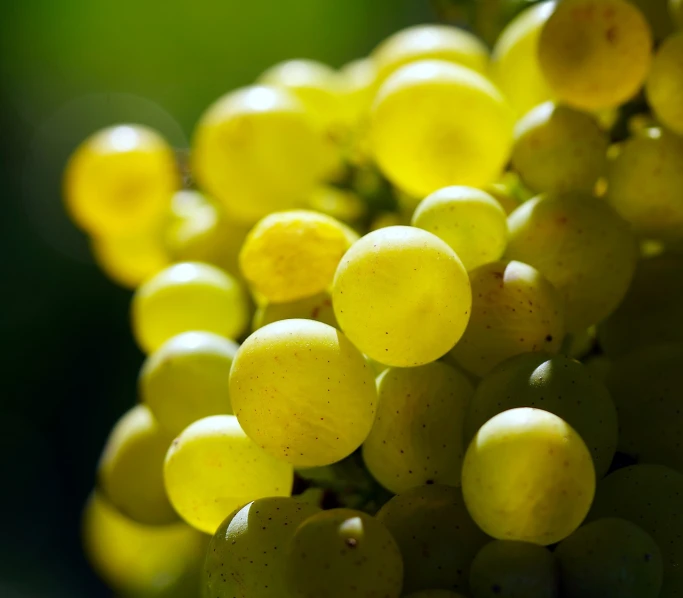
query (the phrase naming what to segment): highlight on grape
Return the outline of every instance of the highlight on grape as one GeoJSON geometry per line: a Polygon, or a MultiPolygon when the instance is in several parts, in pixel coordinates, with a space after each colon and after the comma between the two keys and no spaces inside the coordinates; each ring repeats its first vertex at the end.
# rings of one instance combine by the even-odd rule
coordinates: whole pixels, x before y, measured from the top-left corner
{"type": "Polygon", "coordinates": [[[114,282],[132,290],[131,333],[146,356],[139,373],[139,395],[105,438],[94,490],[83,512],[83,544],[92,566],[119,597],[138,598],[674,598],[683,596],[683,36],[680,1],[559,0],[532,3],[502,25],[497,39],[451,24],[422,24],[392,34],[368,55],[337,69],[305,58],[271,66],[250,85],[219,97],[199,119],[183,169],[166,140],[148,127],[125,122],[93,133],[76,148],[64,172],[64,203],[75,224],[89,236],[95,260],[114,282]]]}

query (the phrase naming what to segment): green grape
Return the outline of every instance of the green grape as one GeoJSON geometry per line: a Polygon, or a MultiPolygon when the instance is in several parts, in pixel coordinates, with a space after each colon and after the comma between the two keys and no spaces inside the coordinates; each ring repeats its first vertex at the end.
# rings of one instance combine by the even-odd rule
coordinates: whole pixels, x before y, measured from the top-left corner
{"type": "Polygon", "coordinates": [[[683,138],[662,129],[649,129],[643,134],[633,137],[623,144],[617,156],[610,162],[608,170],[608,187],[606,199],[622,217],[632,225],[637,235],[651,239],[674,242],[683,240],[683,171],[680,167],[683,157],[683,138]]]}
{"type": "Polygon", "coordinates": [[[375,479],[392,492],[399,493],[417,485],[435,483],[458,486],[464,452],[463,433],[463,421],[467,406],[475,390],[464,374],[444,363],[435,362],[415,368],[391,368],[383,372],[377,380],[379,403],[377,416],[369,436],[363,445],[363,459],[368,469],[375,479]]]}
{"type": "Polygon", "coordinates": [[[343,97],[343,110],[348,124],[352,126],[363,127],[367,118],[378,84],[378,79],[377,67],[374,60],[370,57],[366,57],[349,62],[340,68],[339,75],[343,97]]]}
{"type": "Polygon", "coordinates": [[[636,465],[617,470],[599,483],[589,519],[594,520],[605,517],[619,517],[636,524],[653,538],[661,550],[663,561],[663,587],[659,598],[678,598],[683,595],[683,519],[681,515],[681,498],[683,494],[683,477],[680,473],[662,465],[636,465]]]}
{"type": "Polygon", "coordinates": [[[500,595],[509,598],[557,598],[559,594],[559,572],[556,560],[551,552],[545,547],[525,542],[501,540],[496,540],[484,546],[479,552],[473,561],[470,573],[470,585],[473,598],[495,598],[500,595]]]}
{"type": "Polygon", "coordinates": [[[120,125],[98,131],[82,143],[70,158],[65,174],[64,189],[66,205],[73,220],[88,233],[98,237],[129,235],[149,228],[163,213],[171,196],[180,184],[173,150],[157,132],[139,125],[120,125]]]}
{"type": "Polygon", "coordinates": [[[268,324],[248,337],[236,355],[230,375],[230,393],[233,409],[246,433],[268,453],[293,465],[305,467],[326,465],[341,460],[359,447],[369,433],[376,413],[377,395],[373,374],[362,355],[341,332],[323,323],[305,319],[291,319],[268,324]]]}
{"type": "Polygon", "coordinates": [[[561,355],[552,356],[542,353],[529,353],[514,357],[502,363],[482,379],[469,406],[465,427],[465,438],[468,443],[483,425],[494,416],[507,410],[522,407],[534,407],[550,412],[563,419],[579,433],[589,449],[593,458],[597,476],[602,477],[607,471],[612,461],[617,445],[617,411],[608,391],[602,381],[595,379],[589,370],[579,362],[561,355]]]}
{"type": "Polygon", "coordinates": [[[670,254],[663,254],[640,260],[632,283],[625,298],[615,312],[601,324],[598,330],[600,345],[610,357],[618,357],[643,346],[669,342],[683,342],[683,262],[683,257],[670,254]]]}
{"type": "Polygon", "coordinates": [[[543,410],[530,408],[516,408],[498,414],[481,427],[470,444],[465,457],[462,474],[462,485],[465,502],[472,517],[485,532],[497,539],[516,540],[548,545],[564,539],[580,525],[589,511],[594,494],[596,477],[591,454],[578,433],[559,417],[543,410]]]}
{"type": "Polygon", "coordinates": [[[604,175],[607,164],[608,137],[591,115],[551,102],[547,102],[533,109],[518,122],[515,128],[515,141],[512,153],[512,165],[529,188],[538,192],[560,192],[576,190],[592,193],[599,178],[604,175]]]}
{"type": "Polygon", "coordinates": [[[669,0],[628,0],[637,6],[648,22],[652,31],[654,40],[662,40],[674,32],[674,25],[673,17],[669,10],[669,0]]]}
{"type": "Polygon", "coordinates": [[[319,185],[313,191],[308,198],[307,204],[310,209],[332,217],[355,226],[367,215],[368,209],[367,203],[359,194],[352,190],[344,189],[330,185],[319,185]]]}
{"type": "Polygon", "coordinates": [[[397,32],[382,41],[372,54],[372,58],[377,67],[379,81],[382,82],[401,67],[420,60],[436,59],[449,62],[466,67],[482,74],[487,72],[489,56],[485,44],[472,33],[461,28],[439,24],[424,24],[412,26],[397,32]]]}
{"type": "Polygon", "coordinates": [[[508,259],[524,262],[539,270],[561,294],[565,303],[565,326],[568,333],[578,332],[601,321],[616,309],[628,290],[636,266],[637,246],[628,225],[601,200],[576,192],[563,194],[548,194],[526,202],[508,218],[510,236],[506,255],[508,259]]]}
{"type": "Polygon", "coordinates": [[[562,595],[566,598],[603,598],[607,596],[618,596],[622,598],[659,598],[662,585],[662,557],[660,549],[651,536],[633,523],[620,518],[604,518],[585,525],[561,542],[555,553],[559,562],[561,574],[562,595]]]}
{"type": "Polygon", "coordinates": [[[535,269],[521,262],[513,261],[487,264],[478,268],[470,273],[473,300],[470,320],[462,337],[449,354],[456,363],[469,372],[479,377],[485,375],[498,364],[513,356],[532,351],[547,351],[553,353],[559,351],[564,335],[564,309],[561,297],[552,285],[535,269]]]}
{"type": "Polygon", "coordinates": [[[683,473],[683,444],[681,440],[681,428],[683,404],[680,393],[683,386],[683,343],[645,347],[613,360],[607,378],[607,385],[614,399],[619,417],[619,450],[636,458],[641,462],[659,463],[674,468],[683,473]]]}
{"type": "Polygon", "coordinates": [[[404,568],[404,593],[422,590],[435,589],[467,591],[470,566],[477,552],[489,539],[472,520],[466,509],[460,489],[441,485],[419,486],[397,495],[387,502],[377,514],[377,518],[385,524],[396,540],[403,556],[404,568]]]}
{"type": "Polygon", "coordinates": [[[216,415],[196,421],[184,430],[173,442],[167,453],[164,465],[164,482],[170,500],[178,514],[189,524],[206,533],[213,534],[226,516],[239,506],[256,499],[271,496],[290,496],[294,474],[291,465],[275,459],[263,451],[244,433],[235,417],[230,415],[216,415]]]}
{"type": "Polygon", "coordinates": [[[518,116],[522,116],[536,106],[550,99],[552,95],[541,71],[538,55],[538,40],[543,27],[555,8],[555,2],[549,1],[530,6],[509,22],[499,37],[493,49],[490,72],[492,81],[501,89],[518,116]]]}
{"type": "Polygon", "coordinates": [[[219,204],[198,191],[184,190],[176,193],[173,197],[165,228],[165,246],[173,261],[196,261],[209,263],[225,270],[234,277],[241,277],[238,262],[239,251],[250,227],[228,218],[219,204]]]}
{"type": "Polygon", "coordinates": [[[521,203],[517,198],[512,190],[509,186],[501,182],[500,182],[485,186],[484,191],[496,200],[503,209],[506,215],[511,214],[521,203]]]}
{"type": "Polygon", "coordinates": [[[493,183],[501,173],[509,157],[512,144],[513,112],[498,89],[482,75],[464,67],[441,60],[422,60],[402,67],[392,74],[380,88],[374,102],[371,114],[371,140],[374,156],[383,174],[395,185],[412,196],[423,197],[441,188],[452,185],[468,185],[477,187],[493,183]]]}
{"type": "Polygon", "coordinates": [[[114,591],[128,598],[198,598],[199,581],[198,577],[206,547],[205,536],[182,522],[165,525],[144,525],[127,518],[119,512],[97,492],[93,492],[88,499],[82,518],[82,536],[85,555],[97,573],[114,591]]]}
{"type": "Polygon", "coordinates": [[[650,28],[642,13],[636,6],[625,0],[562,0],[544,26],[539,39],[538,54],[542,71],[554,95],[560,100],[577,108],[590,111],[617,106],[635,96],[644,82],[650,66],[653,41],[650,28]]]}
{"type": "Polygon", "coordinates": [[[348,509],[333,509],[312,515],[298,527],[289,544],[286,561],[286,575],[292,594],[298,598],[346,598],[352,595],[361,598],[399,598],[401,592],[403,567],[401,555],[393,537],[381,522],[365,513],[348,509]]]}
{"type": "Polygon", "coordinates": [[[289,302],[305,298],[324,291],[331,285],[337,265],[348,248],[359,237],[351,229],[336,219],[313,211],[294,210],[271,214],[257,223],[247,236],[239,256],[240,268],[245,278],[253,289],[268,301],[275,303],[289,302]]]}
{"type": "Polygon", "coordinates": [[[609,372],[612,363],[610,359],[603,354],[599,355],[593,355],[583,360],[584,365],[590,372],[593,377],[603,383],[606,383],[609,372]]]}
{"type": "Polygon", "coordinates": [[[139,405],[132,408],[117,421],[108,438],[98,465],[98,481],[100,489],[106,497],[124,516],[143,524],[156,525],[175,522],[178,518],[166,495],[163,478],[163,465],[165,454],[172,441],[172,436],[162,429],[146,406],[139,405]]]}
{"type": "Polygon", "coordinates": [[[141,371],[139,383],[141,399],[150,409],[162,427],[172,435],[176,435],[193,422],[208,416],[232,413],[229,394],[229,374],[233,359],[239,347],[232,341],[209,332],[187,332],[171,338],[147,358],[141,371]]]}
{"type": "Polygon", "coordinates": [[[233,512],[220,525],[213,536],[209,545],[204,566],[203,582],[208,596],[212,598],[283,598],[289,594],[284,591],[285,583],[286,550],[298,526],[307,519],[320,511],[318,507],[287,497],[270,497],[253,501],[233,512]]]}
{"type": "Polygon", "coordinates": [[[420,202],[412,218],[412,225],[431,232],[447,243],[456,253],[468,271],[490,262],[500,259],[504,252],[507,242],[507,221],[505,212],[497,201],[485,191],[467,187],[448,187],[436,191],[420,202]]]}
{"type": "Polygon", "coordinates": [[[140,286],[133,299],[132,309],[133,331],[140,347],[148,353],[155,351],[170,338],[184,332],[197,330],[211,332],[230,338],[237,338],[246,328],[249,316],[249,307],[243,289],[233,277],[217,268],[208,264],[186,262],[173,265],[163,270],[140,286]]]}
{"type": "Polygon", "coordinates": [[[314,119],[305,109],[304,105],[288,90],[268,86],[253,86],[234,91],[221,98],[206,111],[198,123],[192,147],[192,170],[200,186],[223,203],[229,214],[239,220],[252,223],[271,212],[297,206],[322,178],[328,151],[321,131],[316,128],[314,119]]]}
{"type": "Polygon", "coordinates": [[[434,361],[449,351],[462,335],[467,324],[471,307],[471,289],[466,271],[458,257],[448,245],[433,234],[416,228],[403,226],[390,226],[369,233],[356,242],[343,257],[335,275],[332,294],[336,318],[345,334],[362,352],[381,363],[397,367],[419,366],[434,361]]]}
{"type": "Polygon", "coordinates": [[[252,326],[253,332],[268,324],[287,319],[306,319],[315,320],[334,327],[338,327],[333,308],[331,296],[327,291],[312,296],[286,303],[266,303],[259,306],[254,316],[252,326]]]}

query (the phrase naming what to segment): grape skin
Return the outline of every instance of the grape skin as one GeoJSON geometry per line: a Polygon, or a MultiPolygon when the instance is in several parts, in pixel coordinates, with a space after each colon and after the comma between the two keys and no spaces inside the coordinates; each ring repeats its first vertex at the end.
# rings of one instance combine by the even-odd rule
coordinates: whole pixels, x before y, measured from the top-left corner
{"type": "Polygon", "coordinates": [[[587,514],[595,492],[595,472],[591,455],[581,437],[564,421],[551,413],[531,408],[517,408],[500,413],[484,424],[470,444],[465,457],[462,474],[462,485],[465,502],[472,517],[485,532],[497,539],[516,540],[546,545],[552,544],[568,536],[579,526],[587,514]]]}
{"type": "Polygon", "coordinates": [[[656,53],[646,84],[646,90],[648,101],[659,121],[676,133],[683,134],[683,76],[683,33],[679,33],[666,39],[656,53]]]}
{"type": "Polygon", "coordinates": [[[259,306],[256,311],[252,323],[252,332],[270,323],[287,319],[306,319],[315,320],[334,327],[339,328],[335,317],[330,294],[326,291],[312,296],[295,301],[284,303],[266,303],[259,306]]]}
{"type": "Polygon", "coordinates": [[[436,362],[415,368],[391,368],[383,372],[377,381],[379,405],[374,425],[363,447],[363,459],[372,476],[391,492],[399,493],[421,484],[437,483],[455,486],[460,485],[460,471],[464,454],[464,445],[462,436],[464,413],[475,390],[468,379],[454,368],[444,363],[436,362]]]}
{"type": "Polygon", "coordinates": [[[230,376],[230,393],[233,409],[245,431],[257,444],[272,455],[296,466],[307,467],[327,465],[342,459],[359,447],[369,434],[376,413],[377,397],[373,373],[362,355],[340,331],[320,322],[292,319],[273,323],[259,329],[246,339],[234,359],[230,376]]]}

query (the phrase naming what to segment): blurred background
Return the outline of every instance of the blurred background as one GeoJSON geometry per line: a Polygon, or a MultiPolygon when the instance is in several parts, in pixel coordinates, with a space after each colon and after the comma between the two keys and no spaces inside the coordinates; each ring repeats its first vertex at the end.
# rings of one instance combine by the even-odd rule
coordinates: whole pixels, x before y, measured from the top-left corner
{"type": "Polygon", "coordinates": [[[4,516],[0,529],[0,594],[1,598],[94,597],[111,595],[87,565],[80,546],[79,527],[82,506],[93,485],[96,462],[112,423],[136,401],[136,379],[142,356],[133,342],[128,323],[130,293],[110,282],[93,263],[85,237],[68,220],[61,203],[61,174],[71,150],[94,130],[118,122],[142,123],[157,128],[175,147],[187,147],[195,121],[209,104],[230,89],[252,82],[265,68],[283,59],[309,57],[337,66],[368,53],[384,36],[410,24],[435,20],[428,0],[91,0],[6,0],[0,4],[0,110],[1,183],[2,305],[1,313],[3,390],[0,395],[0,505],[4,516]]]}

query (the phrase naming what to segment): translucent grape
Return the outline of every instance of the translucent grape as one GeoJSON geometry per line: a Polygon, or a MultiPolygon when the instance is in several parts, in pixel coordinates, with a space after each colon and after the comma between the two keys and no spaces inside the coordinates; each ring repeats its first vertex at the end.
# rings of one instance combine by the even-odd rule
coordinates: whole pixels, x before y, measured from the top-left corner
{"type": "Polygon", "coordinates": [[[83,513],[82,528],[84,551],[91,565],[103,580],[119,594],[132,598],[191,598],[198,595],[199,574],[206,546],[205,536],[182,522],[165,525],[144,525],[128,519],[120,513],[97,492],[92,492],[83,513]]]}
{"type": "Polygon", "coordinates": [[[230,338],[237,338],[246,327],[249,317],[249,307],[242,287],[233,277],[215,267],[203,263],[184,262],[166,268],[140,286],[132,301],[132,322],[134,334],[141,348],[149,353],[155,351],[170,338],[184,332],[198,330],[212,332],[230,338]]]}
{"type": "Polygon", "coordinates": [[[447,243],[456,253],[465,267],[469,271],[481,265],[500,259],[507,245],[507,222],[505,212],[497,201],[486,192],[473,188],[456,186],[438,190],[420,202],[412,218],[412,225],[431,232],[447,243]]]}
{"type": "Polygon", "coordinates": [[[643,347],[619,358],[613,360],[607,378],[607,384],[614,399],[619,417],[619,449],[643,462],[657,463],[670,466],[683,473],[683,443],[681,437],[682,409],[681,390],[683,386],[683,343],[643,347]]]}
{"type": "Polygon", "coordinates": [[[95,261],[105,274],[117,284],[130,289],[134,289],[147,279],[166,267],[170,264],[170,258],[156,226],[151,229],[121,236],[101,237],[91,239],[91,248],[95,261]]]}
{"type": "Polygon", "coordinates": [[[470,320],[462,337],[449,354],[452,359],[467,371],[477,376],[483,376],[507,358],[531,351],[558,352],[564,336],[564,313],[563,302],[557,290],[535,269],[519,261],[487,263],[470,273],[473,300],[470,320]]]}
{"type": "Polygon", "coordinates": [[[616,408],[604,383],[595,378],[589,370],[579,362],[561,355],[552,356],[542,353],[529,353],[514,357],[502,363],[482,379],[470,404],[466,418],[465,438],[468,443],[487,421],[506,410],[522,407],[535,407],[552,413],[563,419],[579,433],[591,452],[598,478],[607,472],[616,450],[618,429],[616,408]]]}
{"type": "Polygon", "coordinates": [[[204,566],[203,582],[206,589],[206,595],[212,598],[282,598],[284,594],[286,554],[289,543],[299,525],[306,519],[321,511],[317,507],[291,498],[281,497],[271,497],[253,501],[235,511],[222,522],[211,539],[204,566]]]}
{"type": "Polygon", "coordinates": [[[376,517],[385,524],[396,540],[403,556],[404,568],[404,592],[409,593],[421,590],[440,589],[459,592],[467,590],[470,566],[477,552],[489,539],[472,520],[466,509],[460,489],[441,485],[428,485],[414,488],[395,496],[384,505],[376,517]]]}
{"type": "Polygon", "coordinates": [[[385,487],[396,494],[421,484],[436,483],[458,486],[464,453],[463,420],[469,402],[475,390],[466,377],[454,368],[444,363],[435,362],[420,367],[412,368],[391,368],[382,373],[377,382],[379,399],[377,416],[371,432],[363,446],[363,458],[370,473],[385,487]]]}
{"type": "Polygon", "coordinates": [[[350,228],[333,218],[313,211],[296,210],[271,214],[255,225],[246,238],[239,257],[241,271],[252,288],[267,300],[276,303],[295,301],[324,291],[331,285],[337,265],[348,248],[358,237],[350,228]]]}
{"type": "Polygon", "coordinates": [[[313,515],[298,527],[289,545],[286,567],[288,584],[293,594],[299,598],[346,598],[351,595],[366,598],[378,596],[389,598],[399,598],[401,593],[403,568],[401,555],[393,537],[381,522],[365,513],[348,509],[333,509],[313,515]]]}
{"type": "Polygon", "coordinates": [[[208,332],[187,332],[171,338],[147,358],[141,371],[139,383],[141,398],[150,409],[162,427],[174,436],[192,423],[207,416],[232,413],[229,395],[229,372],[239,345],[228,339],[208,332]]]}
{"type": "Polygon", "coordinates": [[[266,86],[253,86],[232,92],[221,98],[205,112],[197,126],[192,148],[192,162],[193,172],[200,186],[223,203],[230,215],[246,222],[254,222],[270,212],[298,206],[322,177],[326,147],[322,135],[300,101],[290,92],[284,89],[266,86]]]}
{"type": "Polygon", "coordinates": [[[649,129],[642,134],[632,138],[624,143],[615,159],[611,161],[608,170],[608,183],[607,200],[622,217],[630,223],[639,236],[666,241],[679,241],[683,239],[683,171],[680,167],[683,157],[683,138],[661,129],[649,129]]]}
{"type": "Polygon", "coordinates": [[[600,345],[611,358],[624,355],[637,348],[660,343],[673,342],[683,342],[683,262],[683,257],[670,254],[664,254],[641,260],[638,265],[633,281],[624,300],[608,319],[604,321],[598,329],[600,345]]]}
{"type": "Polygon", "coordinates": [[[470,575],[470,585],[473,598],[495,598],[500,595],[509,598],[557,598],[559,594],[559,570],[556,560],[551,552],[543,546],[526,542],[497,540],[487,544],[479,551],[472,564],[470,575]]]}
{"type": "Polygon", "coordinates": [[[193,423],[176,438],[167,453],[164,465],[164,482],[170,500],[179,515],[192,526],[212,535],[224,519],[235,509],[253,500],[271,496],[290,496],[294,474],[291,465],[275,459],[266,453],[247,437],[234,415],[218,415],[205,418],[193,423]]]}
{"type": "Polygon", "coordinates": [[[560,192],[576,190],[592,193],[598,180],[606,170],[609,139],[592,116],[552,102],[547,102],[536,107],[517,123],[515,130],[515,141],[512,154],[512,165],[529,188],[538,192],[560,192]]]}
{"type": "Polygon", "coordinates": [[[590,520],[606,517],[619,517],[635,523],[652,537],[660,548],[663,559],[663,585],[660,598],[676,598],[683,595],[683,569],[680,564],[683,560],[683,519],[681,515],[681,498],[683,494],[683,477],[680,473],[661,465],[636,465],[617,470],[599,483],[590,516],[590,520]]]}
{"type": "Polygon", "coordinates": [[[372,54],[372,58],[377,66],[379,82],[383,81],[402,66],[420,60],[434,59],[446,61],[466,67],[482,74],[486,74],[489,60],[488,51],[484,43],[472,33],[463,29],[447,25],[431,24],[413,25],[396,33],[382,41],[372,54]]]}
{"type": "Polygon", "coordinates": [[[549,194],[526,202],[510,216],[508,222],[510,234],[506,257],[527,263],[541,272],[559,292],[565,301],[565,326],[567,332],[577,332],[601,321],[617,307],[625,295],[634,273],[637,257],[637,246],[628,225],[602,201],[577,192],[562,194],[549,194]]]}
{"type": "Polygon", "coordinates": [[[93,235],[106,236],[129,234],[146,229],[156,221],[167,206],[171,196],[180,184],[173,150],[159,134],[149,128],[137,125],[121,125],[100,130],[84,141],[73,154],[66,168],[64,184],[65,201],[71,216],[78,225],[93,235]]]}
{"type": "Polygon", "coordinates": [[[510,108],[498,89],[483,76],[467,68],[439,60],[423,60],[406,65],[391,75],[379,89],[371,112],[371,138],[374,156],[384,175],[397,186],[412,195],[423,197],[441,188],[452,185],[469,185],[477,187],[494,182],[500,174],[508,160],[512,143],[513,116],[510,108]]]}
{"type": "Polygon", "coordinates": [[[498,539],[525,541],[543,545],[552,544],[568,536],[581,524],[589,510],[595,492],[595,472],[591,455],[581,437],[562,419],[546,411],[530,408],[517,408],[498,414],[482,426],[470,444],[465,457],[462,474],[462,485],[465,502],[472,517],[485,532],[498,539]]]}
{"type": "Polygon", "coordinates": [[[323,323],[301,319],[291,319],[270,324],[259,329],[246,339],[235,357],[230,376],[230,392],[233,409],[246,433],[260,446],[275,457],[301,467],[326,465],[342,459],[359,447],[369,433],[376,413],[377,397],[373,374],[362,355],[341,332],[323,323]]]}
{"type": "Polygon", "coordinates": [[[354,191],[340,188],[330,185],[318,185],[308,198],[308,207],[313,210],[317,211],[347,223],[355,224],[367,214],[368,208],[366,203],[360,195],[354,191]]]}
{"type": "Polygon", "coordinates": [[[652,537],[635,524],[620,518],[604,518],[585,525],[561,542],[555,552],[560,566],[563,596],[567,598],[603,598],[607,596],[618,596],[622,598],[659,598],[662,585],[662,558],[660,550],[652,537]]]}
{"type": "Polygon", "coordinates": [[[108,438],[98,465],[98,482],[103,493],[112,504],[125,516],[142,524],[157,525],[175,522],[178,518],[166,495],[163,478],[163,465],[165,454],[172,441],[172,436],[162,429],[146,406],[140,405],[132,408],[117,421],[108,438]]]}
{"type": "Polygon", "coordinates": [[[562,0],[544,26],[539,39],[538,54],[542,71],[552,91],[558,99],[572,106],[589,111],[616,106],[628,100],[638,92],[645,80],[650,66],[653,41],[649,25],[638,8],[626,0],[562,0]]]}
{"type": "Polygon", "coordinates": [[[486,186],[484,190],[497,201],[507,215],[511,214],[519,205],[520,203],[508,186],[499,182],[486,186]]]}
{"type": "Polygon", "coordinates": [[[342,330],[361,351],[379,362],[396,367],[418,366],[436,360],[452,348],[464,331],[471,307],[471,293],[469,279],[460,260],[449,246],[431,233],[416,228],[401,226],[390,226],[367,234],[353,245],[340,262],[334,280],[332,296],[335,313],[342,330]]]}
{"type": "Polygon", "coordinates": [[[330,293],[325,292],[287,303],[267,303],[258,307],[253,319],[252,330],[257,330],[268,324],[278,321],[289,319],[307,319],[319,321],[334,327],[338,327],[333,308],[330,293]]]}
{"type": "Polygon", "coordinates": [[[377,89],[377,67],[373,58],[367,57],[349,62],[340,69],[339,74],[343,97],[343,109],[349,124],[362,127],[366,119],[377,89]]]}
{"type": "Polygon", "coordinates": [[[659,48],[653,62],[647,82],[646,89],[648,101],[658,119],[671,130],[679,134],[683,134],[683,33],[679,33],[666,39],[659,48]]]}
{"type": "Polygon", "coordinates": [[[508,24],[499,37],[493,49],[490,72],[493,82],[497,84],[508,100],[518,116],[522,116],[534,107],[552,98],[550,90],[541,71],[538,55],[538,42],[541,30],[554,10],[555,2],[549,1],[530,6],[523,11],[508,24]]]}

